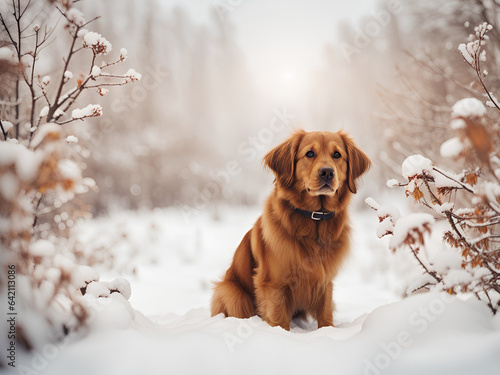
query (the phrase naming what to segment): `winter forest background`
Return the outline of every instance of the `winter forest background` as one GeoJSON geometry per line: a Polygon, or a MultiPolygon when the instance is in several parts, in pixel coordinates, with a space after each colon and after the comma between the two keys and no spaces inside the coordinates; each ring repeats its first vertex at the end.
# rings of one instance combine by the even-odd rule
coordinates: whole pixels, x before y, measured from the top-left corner
{"type": "Polygon", "coordinates": [[[156,0],[7,0],[0,2],[0,218],[2,306],[18,313],[15,324],[1,325],[0,372],[60,374],[79,367],[78,373],[138,373],[165,373],[164,369],[186,373],[240,371],[250,356],[263,358],[243,371],[297,371],[302,368],[327,374],[334,362],[340,373],[439,373],[498,370],[500,278],[500,142],[499,115],[500,7],[495,0],[391,1],[355,1],[342,5],[331,2],[196,0],[183,2],[156,0]],[[240,239],[256,220],[274,179],[261,165],[262,155],[299,127],[309,130],[347,130],[374,163],[354,201],[353,256],[336,286],[336,328],[314,333],[314,323],[293,326],[290,334],[277,332],[255,317],[247,322],[208,316],[211,283],[224,272],[240,239]],[[317,357],[313,365],[301,355],[308,347],[317,357]],[[272,357],[267,354],[279,346],[283,349],[272,357]],[[16,279],[13,299],[10,281],[16,279]]]}

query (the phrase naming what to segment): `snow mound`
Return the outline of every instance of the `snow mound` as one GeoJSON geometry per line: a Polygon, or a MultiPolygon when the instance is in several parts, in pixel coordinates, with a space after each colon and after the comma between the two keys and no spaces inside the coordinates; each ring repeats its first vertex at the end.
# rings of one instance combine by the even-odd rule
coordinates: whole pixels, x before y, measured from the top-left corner
{"type": "MultiPolygon", "coordinates": [[[[211,318],[207,309],[192,310],[184,316],[166,315],[161,323],[154,323],[137,312],[133,316],[123,309],[119,300],[108,299],[101,312],[94,320],[91,333],[83,339],[70,342],[60,351],[56,360],[47,362],[45,373],[62,374],[71,368],[72,375],[95,374],[119,373],[124,375],[141,373],[154,374],[174,373],[193,374],[273,374],[301,374],[305,372],[315,374],[424,374],[434,375],[451,374],[458,375],[474,373],[496,374],[500,365],[500,333],[487,308],[474,299],[463,301],[444,293],[428,293],[408,297],[403,301],[379,307],[367,316],[359,318],[352,322],[342,322],[335,328],[329,327],[313,331],[305,325],[294,324],[290,332],[277,327],[270,327],[257,316],[247,319],[225,318],[221,315],[211,318]]],[[[21,362],[29,362],[30,358],[23,358],[21,362]]]]}
{"type": "Polygon", "coordinates": [[[428,172],[432,171],[432,163],[429,159],[417,154],[418,155],[413,155],[406,158],[402,165],[402,173],[403,177],[409,179],[414,176],[421,174],[424,172],[428,172]]]}
{"type": "Polygon", "coordinates": [[[450,158],[459,156],[463,149],[464,148],[462,143],[458,137],[454,137],[446,141],[441,145],[440,152],[441,156],[450,158]]]}
{"type": "Polygon", "coordinates": [[[482,102],[477,99],[473,98],[466,98],[460,100],[453,105],[452,110],[452,117],[462,117],[464,118],[469,117],[480,117],[486,115],[486,109],[482,102]]]}

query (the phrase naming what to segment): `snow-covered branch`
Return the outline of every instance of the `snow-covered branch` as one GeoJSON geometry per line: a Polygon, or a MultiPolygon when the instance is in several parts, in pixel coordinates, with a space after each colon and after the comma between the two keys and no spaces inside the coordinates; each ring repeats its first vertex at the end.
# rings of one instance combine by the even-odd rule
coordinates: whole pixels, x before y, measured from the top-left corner
{"type": "MultiPolygon", "coordinates": [[[[392,188],[403,188],[406,196],[429,212],[401,215],[397,207],[383,207],[370,197],[365,203],[377,212],[379,223],[376,234],[380,237],[390,236],[389,246],[393,251],[408,250],[422,268],[423,276],[411,283],[408,292],[435,288],[454,293],[470,292],[486,303],[495,314],[500,308],[500,248],[498,239],[500,235],[500,138],[499,125],[487,118],[487,107],[477,98],[465,98],[456,102],[451,109],[450,131],[454,132],[454,136],[443,143],[440,149],[441,156],[475,165],[456,173],[434,165],[430,159],[420,155],[409,156],[402,164],[402,175],[405,181],[389,180],[386,184],[392,188]],[[441,249],[436,249],[436,244],[430,245],[430,236],[437,231],[442,231],[443,244],[441,249]],[[446,229],[441,229],[446,222],[446,229]]],[[[475,35],[469,43],[460,45],[459,49],[466,62],[475,70],[490,107],[500,109],[495,97],[486,87],[483,80],[487,73],[481,70],[481,62],[486,61],[486,53],[482,48],[488,39],[487,32],[493,28],[484,23],[475,28],[475,35]]]]}

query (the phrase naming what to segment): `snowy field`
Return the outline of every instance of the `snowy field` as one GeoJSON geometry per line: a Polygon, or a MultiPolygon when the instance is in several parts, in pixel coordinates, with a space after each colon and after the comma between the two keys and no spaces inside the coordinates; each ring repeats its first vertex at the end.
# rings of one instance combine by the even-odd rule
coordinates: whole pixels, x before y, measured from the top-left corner
{"type": "Polygon", "coordinates": [[[96,263],[94,267],[105,281],[119,276],[127,279],[132,287],[131,308],[118,299],[105,299],[107,303],[96,306],[88,331],[68,338],[57,345],[47,345],[33,354],[21,356],[17,370],[23,374],[67,374],[78,375],[99,374],[294,374],[498,374],[500,366],[500,318],[492,317],[485,305],[473,299],[457,299],[444,294],[426,293],[401,300],[410,275],[419,271],[408,260],[387,250],[386,243],[375,236],[376,215],[368,209],[352,213],[354,226],[352,255],[335,283],[334,299],[336,306],[334,321],[336,327],[317,330],[315,322],[292,322],[291,332],[269,326],[258,317],[243,320],[232,318],[210,317],[211,283],[224,273],[240,240],[260,214],[259,208],[223,208],[214,213],[206,211],[186,222],[179,210],[171,209],[148,212],[118,212],[108,217],[91,220],[76,229],[83,248],[96,263]]]}

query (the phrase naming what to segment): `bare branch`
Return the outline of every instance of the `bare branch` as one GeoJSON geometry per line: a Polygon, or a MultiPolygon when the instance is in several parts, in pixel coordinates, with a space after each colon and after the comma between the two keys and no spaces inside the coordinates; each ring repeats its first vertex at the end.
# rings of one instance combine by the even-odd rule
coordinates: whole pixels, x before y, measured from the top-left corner
{"type": "Polygon", "coordinates": [[[5,140],[7,140],[7,133],[4,128],[1,119],[0,122],[0,127],[5,140]]]}
{"type": "Polygon", "coordinates": [[[415,249],[411,246],[409,246],[412,253],[421,266],[424,268],[425,272],[434,278],[438,283],[442,281],[442,278],[438,277],[435,272],[429,270],[423,263],[417,253],[415,249]]]}

